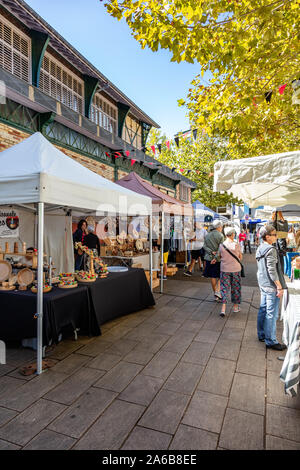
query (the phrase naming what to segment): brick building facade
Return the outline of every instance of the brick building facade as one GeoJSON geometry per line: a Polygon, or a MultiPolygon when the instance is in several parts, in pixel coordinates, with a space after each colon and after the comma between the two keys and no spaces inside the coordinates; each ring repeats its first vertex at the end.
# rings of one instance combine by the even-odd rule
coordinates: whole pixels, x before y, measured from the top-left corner
{"type": "Polygon", "coordinates": [[[0,100],[0,151],[18,143],[36,131],[40,132],[59,149],[67,155],[98,174],[112,181],[116,181],[132,171],[164,192],[187,202],[191,202],[191,191],[195,188],[195,184],[187,178],[173,171],[147,154],[146,142],[150,127],[160,127],[156,123],[91,64],[22,0],[0,0],[0,82],[5,88],[5,100],[0,100]],[[115,152],[119,152],[120,158],[116,158],[115,152]]]}

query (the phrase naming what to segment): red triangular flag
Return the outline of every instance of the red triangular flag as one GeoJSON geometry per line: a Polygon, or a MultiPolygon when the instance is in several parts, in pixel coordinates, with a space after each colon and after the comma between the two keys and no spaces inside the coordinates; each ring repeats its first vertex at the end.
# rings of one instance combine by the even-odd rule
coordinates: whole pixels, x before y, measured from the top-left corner
{"type": "Polygon", "coordinates": [[[279,87],[279,94],[282,95],[283,94],[285,89],[287,85],[288,84],[285,84],[279,87]]]}
{"type": "Polygon", "coordinates": [[[180,169],[180,171],[182,174],[185,170],[184,169],[180,169]]]}
{"type": "Polygon", "coordinates": [[[166,145],[169,150],[170,147],[170,142],[168,141],[166,141],[166,145]]]}
{"type": "Polygon", "coordinates": [[[136,159],[131,159],[131,166],[133,166],[136,161],[136,159]]]}
{"type": "Polygon", "coordinates": [[[130,155],[130,151],[126,150],[128,151],[125,151],[126,156],[129,157],[130,155]]]}
{"type": "Polygon", "coordinates": [[[255,101],[255,97],[253,97],[253,104],[256,108],[257,106],[257,105],[255,101]]]}
{"type": "Polygon", "coordinates": [[[155,145],[151,146],[151,148],[154,154],[155,154],[155,146],[153,146],[155,145]]]}
{"type": "Polygon", "coordinates": [[[109,158],[110,156],[110,154],[106,152],[105,153],[109,158]]]}
{"type": "Polygon", "coordinates": [[[119,158],[123,156],[118,152],[115,152],[115,158],[119,158]]]}

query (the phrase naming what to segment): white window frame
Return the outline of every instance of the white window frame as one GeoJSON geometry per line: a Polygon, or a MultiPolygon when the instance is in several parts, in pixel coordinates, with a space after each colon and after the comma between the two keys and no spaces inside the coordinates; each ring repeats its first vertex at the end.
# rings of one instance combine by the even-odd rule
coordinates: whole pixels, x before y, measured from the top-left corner
{"type": "Polygon", "coordinates": [[[76,112],[84,115],[84,81],[67,67],[49,53],[45,52],[40,72],[39,88],[46,94],[47,94],[71,109],[76,112]],[[55,69],[60,68],[60,78],[52,74],[51,72],[52,64],[55,69]],[[49,71],[45,69],[45,60],[49,60],[49,71]],[[80,83],[82,92],[81,94],[74,90],[78,87],[80,83]],[[64,73],[67,83],[64,82],[63,77],[64,73]]]}
{"type": "Polygon", "coordinates": [[[93,101],[91,105],[90,114],[90,119],[95,123],[106,130],[113,134],[117,134],[118,118],[118,110],[117,106],[112,103],[108,100],[100,93],[96,92],[93,98],[93,101]]]}
{"type": "Polygon", "coordinates": [[[0,65],[2,68],[18,78],[30,84],[32,83],[31,56],[31,38],[1,15],[0,20],[2,24],[4,29],[5,26],[11,29],[11,44],[9,44],[5,41],[0,32],[0,43],[3,49],[2,58],[0,65]],[[28,69],[27,79],[23,78],[21,71],[21,75],[15,73],[16,64],[14,64],[14,56],[18,56],[22,60],[26,61],[28,69]],[[18,49],[14,47],[14,39],[13,37],[14,33],[22,39],[27,42],[28,46],[28,55],[23,54],[22,50],[18,50],[18,49]],[[11,51],[11,69],[5,66],[4,46],[11,51]]]}

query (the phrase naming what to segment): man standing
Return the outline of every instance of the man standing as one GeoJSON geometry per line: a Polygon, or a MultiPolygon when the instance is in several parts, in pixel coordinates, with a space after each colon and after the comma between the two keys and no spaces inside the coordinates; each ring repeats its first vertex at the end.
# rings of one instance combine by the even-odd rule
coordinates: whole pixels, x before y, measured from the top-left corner
{"type": "Polygon", "coordinates": [[[257,278],[261,293],[261,302],[257,319],[257,331],[259,341],[265,341],[266,347],[271,349],[280,350],[286,349],[285,345],[278,342],[276,336],[276,322],[278,317],[280,300],[283,294],[283,290],[287,288],[284,277],[282,272],[276,247],[272,245],[276,242],[277,234],[275,228],[271,225],[267,225],[260,230],[260,235],[263,242],[258,248],[256,254],[256,258],[258,266],[257,278]]]}
{"type": "Polygon", "coordinates": [[[183,273],[187,276],[191,276],[192,275],[192,271],[194,267],[196,262],[199,261],[199,266],[201,270],[201,260],[203,257],[203,247],[205,238],[207,234],[207,232],[204,228],[200,227],[197,226],[198,223],[196,221],[196,229],[194,238],[190,240],[191,244],[191,262],[186,272],[183,273]]]}
{"type": "Polygon", "coordinates": [[[204,273],[204,277],[210,278],[212,287],[215,297],[216,301],[221,301],[222,297],[220,293],[220,261],[218,261],[218,251],[220,244],[224,242],[224,237],[222,233],[222,222],[218,220],[214,220],[212,229],[207,235],[204,242],[203,249],[205,250],[205,254],[204,258],[206,262],[204,273]]]}
{"type": "Polygon", "coordinates": [[[246,238],[244,242],[245,252],[246,254],[247,248],[248,247],[250,255],[252,253],[251,250],[251,248],[250,233],[249,229],[246,229],[246,238]]]}

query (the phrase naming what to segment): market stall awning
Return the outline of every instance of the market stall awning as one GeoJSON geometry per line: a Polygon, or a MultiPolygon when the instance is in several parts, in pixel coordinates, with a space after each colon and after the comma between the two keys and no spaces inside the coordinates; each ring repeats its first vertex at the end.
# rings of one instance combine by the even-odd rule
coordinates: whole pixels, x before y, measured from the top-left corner
{"type": "Polygon", "coordinates": [[[152,210],[152,202],[150,198],[121,187],[93,172],[66,155],[49,142],[41,133],[37,132],[20,143],[0,153],[0,205],[9,204],[20,204],[42,202],[49,204],[115,214],[144,215],[150,214],[152,210]]]}
{"type": "Polygon", "coordinates": [[[135,192],[139,194],[151,197],[153,205],[153,212],[163,211],[169,213],[184,215],[188,216],[193,214],[193,209],[191,204],[185,203],[175,198],[164,193],[150,184],[146,182],[138,175],[134,172],[132,172],[127,175],[116,182],[116,184],[135,192]]]}
{"type": "Polygon", "coordinates": [[[241,199],[251,207],[255,208],[261,205],[282,206],[286,204],[300,204],[300,151],[289,152],[230,161],[223,161],[215,163],[214,168],[214,191],[226,191],[241,199]]]}
{"type": "Polygon", "coordinates": [[[220,219],[222,222],[227,223],[230,221],[226,217],[219,214],[207,207],[202,203],[198,200],[192,204],[193,208],[194,208],[195,220],[201,222],[206,222],[205,217],[208,216],[212,217],[212,219],[220,219]]]}
{"type": "Polygon", "coordinates": [[[279,207],[264,206],[264,207],[260,209],[256,209],[255,213],[256,217],[266,218],[266,219],[270,220],[272,215],[272,211],[275,209],[282,212],[285,219],[289,222],[298,222],[300,219],[300,206],[299,206],[295,204],[291,204],[279,207]]]}

